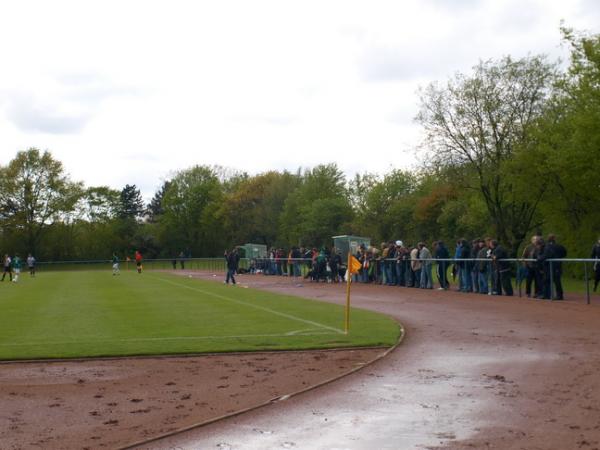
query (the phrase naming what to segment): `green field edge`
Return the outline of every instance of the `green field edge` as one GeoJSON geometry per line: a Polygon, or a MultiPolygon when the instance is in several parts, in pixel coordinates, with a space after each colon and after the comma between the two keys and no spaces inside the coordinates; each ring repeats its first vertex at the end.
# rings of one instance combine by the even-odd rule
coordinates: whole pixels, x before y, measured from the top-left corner
{"type": "Polygon", "coordinates": [[[180,352],[152,353],[137,352],[117,354],[102,354],[91,356],[55,357],[47,357],[33,358],[29,357],[8,359],[0,359],[0,365],[14,363],[57,362],[80,362],[96,360],[117,360],[136,359],[187,358],[203,356],[234,355],[238,354],[242,355],[264,353],[291,353],[324,351],[322,352],[352,350],[387,349],[395,347],[402,338],[404,333],[404,329],[401,323],[397,321],[390,316],[383,314],[380,315],[393,319],[398,327],[399,335],[395,343],[388,345],[383,344],[379,345],[362,345],[359,343],[340,346],[309,345],[305,347],[296,348],[274,349],[262,348],[242,350],[244,349],[236,349],[219,351],[197,352],[180,352]]]}
{"type": "MultiPolygon", "coordinates": [[[[395,348],[404,337],[405,332],[403,324],[390,315],[364,308],[351,307],[350,311],[351,317],[353,311],[361,311],[387,318],[395,324],[397,332],[396,342],[389,345],[385,344],[365,345],[359,342],[355,344],[347,343],[338,346],[334,344],[326,345],[322,344],[301,346],[297,348],[257,348],[241,349],[237,348],[229,350],[215,351],[205,351],[191,352],[187,351],[157,352],[143,352],[136,351],[129,353],[125,352],[117,354],[111,353],[83,356],[79,355],[73,356],[41,357],[37,358],[33,357],[0,358],[0,365],[13,363],[60,362],[79,362],[105,360],[119,360],[152,358],[156,359],[165,358],[189,358],[203,356],[232,355],[237,354],[241,355],[267,353],[272,353],[330,351],[338,351],[385,348],[386,349],[395,348]]],[[[320,299],[307,297],[286,292],[285,296],[327,304],[336,305],[329,302],[325,302],[320,299]]],[[[252,290],[273,293],[253,286],[252,290]]]]}
{"type": "MultiPolygon", "coordinates": [[[[397,342],[390,346],[386,345],[364,346],[349,346],[325,348],[321,347],[294,349],[263,349],[242,351],[236,350],[217,352],[203,352],[161,353],[112,355],[98,356],[89,356],[49,358],[0,359],[0,365],[7,365],[15,363],[32,363],[46,362],[50,363],[69,362],[78,362],[101,361],[151,359],[161,359],[192,358],[196,357],[225,355],[229,356],[255,354],[292,353],[313,352],[329,352],[355,350],[391,349],[399,343],[397,342]]],[[[401,328],[401,335],[404,330],[401,328]]]]}

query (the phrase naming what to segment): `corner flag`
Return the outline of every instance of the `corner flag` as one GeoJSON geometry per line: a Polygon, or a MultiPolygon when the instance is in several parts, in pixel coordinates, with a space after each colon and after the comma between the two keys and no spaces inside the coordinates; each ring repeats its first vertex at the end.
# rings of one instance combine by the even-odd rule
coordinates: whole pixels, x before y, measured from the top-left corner
{"type": "Polygon", "coordinates": [[[349,255],[348,264],[348,268],[349,274],[353,274],[358,273],[361,268],[361,263],[357,260],[358,259],[350,254],[349,255]]]}
{"type": "Polygon", "coordinates": [[[349,330],[349,321],[350,299],[350,292],[351,278],[353,274],[358,273],[362,266],[360,262],[349,252],[348,254],[347,269],[347,293],[345,313],[345,334],[347,334],[349,330]]]}

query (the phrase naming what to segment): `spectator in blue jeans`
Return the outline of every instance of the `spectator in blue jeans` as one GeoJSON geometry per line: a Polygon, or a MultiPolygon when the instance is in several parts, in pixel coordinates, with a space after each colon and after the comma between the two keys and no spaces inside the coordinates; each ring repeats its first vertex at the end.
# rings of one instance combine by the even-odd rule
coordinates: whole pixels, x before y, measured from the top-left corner
{"type": "Polygon", "coordinates": [[[491,290],[489,288],[488,279],[489,281],[491,261],[488,256],[488,248],[485,241],[481,240],[479,244],[479,247],[477,255],[478,260],[475,265],[478,267],[478,277],[479,293],[484,294],[491,294],[491,290]]]}
{"type": "Polygon", "coordinates": [[[423,289],[433,289],[432,270],[432,257],[431,253],[424,243],[420,242],[418,245],[419,251],[419,258],[422,263],[421,274],[420,287],[423,289]]]}

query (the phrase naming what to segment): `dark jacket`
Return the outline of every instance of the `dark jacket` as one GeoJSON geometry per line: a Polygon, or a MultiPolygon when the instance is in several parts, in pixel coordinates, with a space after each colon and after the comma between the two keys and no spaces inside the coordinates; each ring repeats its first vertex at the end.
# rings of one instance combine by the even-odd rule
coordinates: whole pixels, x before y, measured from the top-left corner
{"type": "Polygon", "coordinates": [[[236,252],[232,252],[227,255],[227,265],[228,269],[233,270],[237,270],[238,266],[238,260],[239,262],[238,256],[236,252]]]}
{"type": "MultiPolygon", "coordinates": [[[[551,264],[545,260],[552,259],[558,259],[565,258],[567,254],[565,247],[552,241],[546,243],[542,257],[542,258],[549,268],[551,264]]],[[[552,266],[553,272],[561,271],[562,267],[562,263],[557,261],[553,261],[552,266]]]]}
{"type": "Polygon", "coordinates": [[[484,272],[488,269],[489,263],[488,254],[487,256],[488,251],[488,247],[482,247],[479,251],[477,255],[477,258],[481,260],[476,262],[479,270],[479,272],[484,272]],[[488,261],[483,261],[483,259],[488,259],[488,261]]]}
{"type": "MultiPolygon", "coordinates": [[[[450,257],[448,249],[443,244],[439,244],[436,249],[434,257],[437,259],[449,259],[450,257]]],[[[449,264],[449,261],[445,263],[449,264]]]]}
{"type": "MultiPolygon", "coordinates": [[[[533,244],[529,244],[524,250],[522,256],[525,259],[537,259],[537,250],[535,245],[533,244]]],[[[532,269],[536,267],[536,262],[534,261],[525,261],[525,266],[532,269]]]]}
{"type": "MultiPolygon", "coordinates": [[[[459,258],[463,260],[470,258],[471,254],[471,250],[469,245],[465,243],[463,243],[460,249],[459,258]]],[[[459,267],[464,268],[470,269],[471,265],[472,264],[468,261],[460,261],[458,264],[459,267]]]]}
{"type": "Polygon", "coordinates": [[[498,245],[494,248],[492,253],[496,268],[500,272],[504,272],[510,270],[510,263],[502,260],[508,258],[508,255],[505,249],[502,246],[498,245]]]}

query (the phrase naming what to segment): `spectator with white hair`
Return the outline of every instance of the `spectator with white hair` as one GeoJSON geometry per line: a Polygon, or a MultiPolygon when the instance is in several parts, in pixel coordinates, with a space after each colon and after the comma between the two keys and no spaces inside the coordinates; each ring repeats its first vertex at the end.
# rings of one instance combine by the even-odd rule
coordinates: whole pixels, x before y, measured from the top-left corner
{"type": "Polygon", "coordinates": [[[421,274],[422,264],[419,258],[419,250],[418,246],[412,248],[410,252],[410,263],[412,275],[412,284],[411,286],[416,288],[420,287],[421,274]]]}

